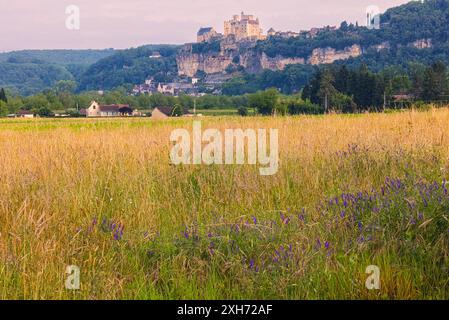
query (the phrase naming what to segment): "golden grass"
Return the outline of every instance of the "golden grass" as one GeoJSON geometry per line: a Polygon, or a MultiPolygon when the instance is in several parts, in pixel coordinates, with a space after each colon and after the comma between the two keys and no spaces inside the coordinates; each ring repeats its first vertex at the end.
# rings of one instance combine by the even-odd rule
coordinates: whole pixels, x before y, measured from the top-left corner
{"type": "MultiPolygon", "coordinates": [[[[342,192],[352,192],[380,187],[387,176],[403,176],[410,169],[418,176],[430,179],[448,177],[449,135],[449,109],[441,109],[425,112],[410,111],[391,114],[342,115],[266,118],[254,117],[248,118],[226,117],[202,119],[203,128],[279,128],[280,168],[276,176],[262,177],[255,166],[171,166],[169,162],[170,132],[177,127],[191,128],[191,119],[156,121],[144,119],[84,120],[0,120],[0,299],[60,299],[177,298],[227,297],[242,298],[265,297],[259,293],[236,293],[224,275],[213,275],[205,261],[184,255],[167,256],[167,261],[159,261],[156,267],[149,267],[143,254],[146,244],[142,235],[169,237],[182,231],[184,226],[196,223],[212,225],[211,213],[219,214],[230,220],[253,215],[269,219],[290,208],[313,208],[319,201],[342,192]],[[97,235],[87,238],[79,230],[89,225],[94,217],[107,217],[125,224],[125,241],[117,243],[110,238],[97,235]],[[81,266],[82,291],[68,292],[64,287],[66,265],[72,264],[81,266]],[[337,153],[348,149],[348,145],[357,145],[360,151],[341,161],[337,153]],[[200,286],[207,287],[206,291],[230,291],[229,295],[204,294],[200,286]],[[189,275],[188,281],[180,278],[183,272],[189,275]],[[160,285],[159,279],[165,279],[166,288],[160,285]]],[[[387,265],[385,289],[378,297],[401,298],[425,297],[415,281],[406,275],[394,273],[394,266],[387,265]]],[[[335,294],[298,293],[290,286],[304,274],[298,272],[294,279],[286,278],[278,293],[267,296],[283,298],[362,298],[373,297],[362,288],[346,293],[335,287],[335,294]]],[[[357,266],[348,283],[359,278],[364,282],[363,266],[357,266]]],[[[326,289],[331,287],[325,278],[317,281],[326,289]]],[[[297,235],[297,241],[310,236],[305,232],[297,235]]],[[[337,265],[329,266],[335,272],[341,269],[337,265]]],[[[236,268],[231,261],[226,270],[236,268]]]]}

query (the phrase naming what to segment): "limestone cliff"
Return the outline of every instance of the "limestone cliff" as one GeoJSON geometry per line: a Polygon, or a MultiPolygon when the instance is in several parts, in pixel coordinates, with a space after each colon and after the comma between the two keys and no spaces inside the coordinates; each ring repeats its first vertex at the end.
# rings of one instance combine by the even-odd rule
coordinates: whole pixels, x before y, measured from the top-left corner
{"type": "Polygon", "coordinates": [[[306,59],[297,57],[298,58],[285,58],[281,56],[277,56],[273,58],[269,57],[264,53],[263,52],[260,58],[260,64],[263,69],[269,69],[274,71],[279,70],[284,70],[287,65],[292,64],[305,64],[305,60],[306,59]]]}
{"type": "Polygon", "coordinates": [[[178,71],[178,75],[192,77],[199,71],[209,74],[219,73],[225,71],[228,66],[232,64],[233,56],[228,51],[224,51],[208,53],[193,53],[191,45],[186,45],[180,52],[177,56],[176,60],[177,60],[178,71]]]}
{"type": "Polygon", "coordinates": [[[313,50],[312,55],[308,58],[307,63],[313,65],[325,64],[329,64],[334,62],[338,60],[344,60],[348,59],[352,57],[359,57],[362,53],[362,48],[358,45],[351,45],[353,46],[347,47],[343,50],[336,50],[332,48],[318,48],[313,50]]]}
{"type": "Polygon", "coordinates": [[[337,50],[332,48],[316,48],[309,57],[284,57],[279,55],[275,57],[270,57],[263,52],[259,53],[253,50],[254,45],[248,44],[244,47],[235,46],[235,44],[225,42],[221,43],[220,52],[199,53],[194,53],[192,49],[192,45],[186,45],[180,52],[177,57],[178,71],[179,75],[193,77],[199,70],[207,74],[222,73],[226,71],[228,67],[233,65],[236,67],[243,67],[247,72],[256,73],[268,69],[275,71],[285,69],[286,66],[292,64],[309,64],[313,65],[326,64],[339,60],[344,60],[353,57],[359,57],[362,53],[362,48],[358,45],[354,44],[341,50],[337,50]]]}

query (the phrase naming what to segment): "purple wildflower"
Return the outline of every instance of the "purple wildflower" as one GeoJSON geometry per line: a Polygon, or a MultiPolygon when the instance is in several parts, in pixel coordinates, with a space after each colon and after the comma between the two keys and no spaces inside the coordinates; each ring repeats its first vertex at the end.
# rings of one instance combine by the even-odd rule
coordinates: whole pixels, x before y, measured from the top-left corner
{"type": "Polygon", "coordinates": [[[252,258],[249,263],[249,268],[252,270],[254,268],[255,264],[254,260],[252,258]]]}
{"type": "Polygon", "coordinates": [[[361,221],[359,221],[358,224],[358,228],[361,233],[363,230],[363,225],[361,221]]]}
{"type": "Polygon", "coordinates": [[[209,246],[209,251],[212,256],[215,252],[215,243],[213,242],[211,242],[209,246]]]}

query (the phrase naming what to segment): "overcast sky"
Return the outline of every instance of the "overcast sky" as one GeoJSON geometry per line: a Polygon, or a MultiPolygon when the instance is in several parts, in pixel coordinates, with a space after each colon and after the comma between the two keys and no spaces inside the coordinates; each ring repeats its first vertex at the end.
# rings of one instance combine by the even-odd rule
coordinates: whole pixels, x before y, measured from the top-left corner
{"type": "Polygon", "coordinates": [[[337,25],[344,20],[364,24],[365,8],[370,5],[376,5],[383,11],[390,7],[409,2],[405,0],[229,0],[223,1],[211,0],[86,0],[0,0],[0,51],[27,49],[52,49],[125,48],[154,43],[182,43],[195,41],[198,28],[202,26],[212,26],[222,33],[223,21],[242,11],[258,16],[265,33],[271,26],[278,30],[288,30],[297,31],[325,25],[337,25]],[[66,28],[66,8],[70,5],[77,5],[80,10],[80,30],[70,30],[66,28]]]}

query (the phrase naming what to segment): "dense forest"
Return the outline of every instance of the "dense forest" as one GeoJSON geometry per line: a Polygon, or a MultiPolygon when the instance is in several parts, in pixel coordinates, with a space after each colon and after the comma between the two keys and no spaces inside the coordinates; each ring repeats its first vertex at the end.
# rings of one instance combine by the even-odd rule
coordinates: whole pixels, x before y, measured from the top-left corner
{"type": "Polygon", "coordinates": [[[158,82],[167,82],[172,80],[176,77],[177,73],[176,55],[178,51],[178,46],[166,45],[150,45],[131,49],[123,50],[92,65],[79,79],[79,91],[90,90],[109,90],[120,86],[138,84],[142,83],[151,75],[158,82]],[[160,54],[161,58],[149,58],[156,54],[160,54]]]}
{"type": "Polygon", "coordinates": [[[76,81],[80,75],[84,73],[90,65],[115,53],[111,48],[106,50],[34,50],[16,51],[4,53],[0,53],[0,86],[5,87],[15,93],[25,95],[31,95],[52,87],[58,80],[72,80],[76,81]]]}
{"type": "Polygon", "coordinates": [[[140,83],[144,81],[148,75],[153,75],[159,81],[166,81],[172,79],[177,73],[175,56],[178,47],[169,45],[149,45],[142,47],[124,50],[29,50],[0,53],[0,87],[4,87],[15,94],[30,95],[50,89],[60,80],[69,80],[77,82],[77,91],[97,90],[101,89],[108,90],[128,84],[129,85],[140,83]],[[155,53],[159,53],[163,57],[151,60],[150,56],[155,53]]]}

